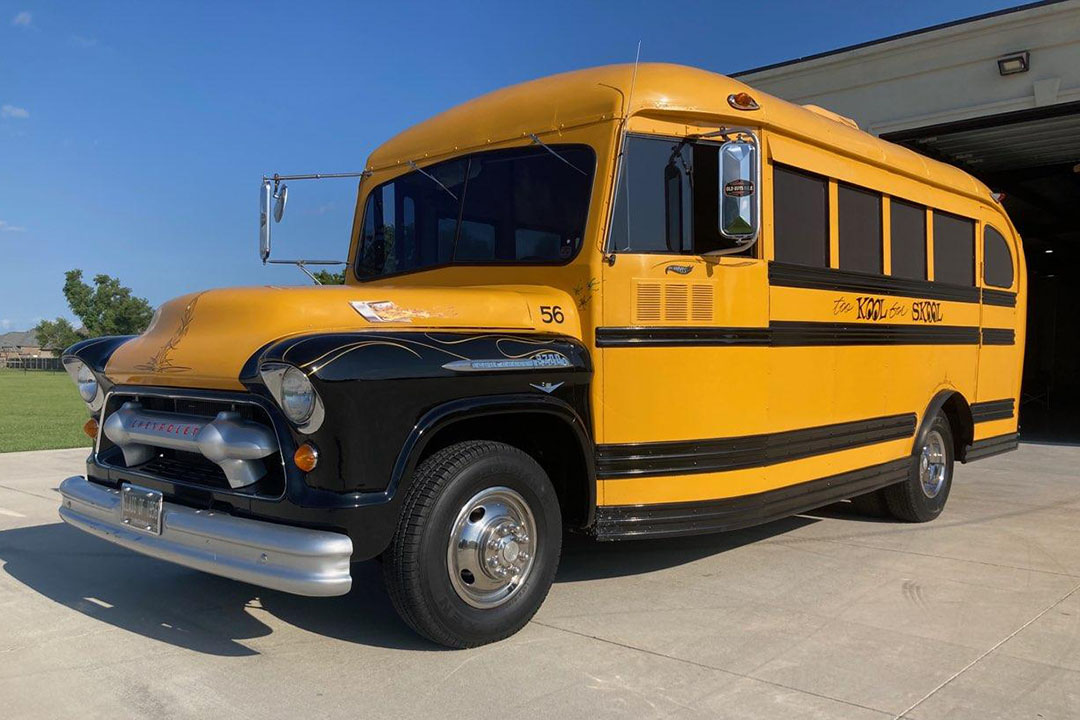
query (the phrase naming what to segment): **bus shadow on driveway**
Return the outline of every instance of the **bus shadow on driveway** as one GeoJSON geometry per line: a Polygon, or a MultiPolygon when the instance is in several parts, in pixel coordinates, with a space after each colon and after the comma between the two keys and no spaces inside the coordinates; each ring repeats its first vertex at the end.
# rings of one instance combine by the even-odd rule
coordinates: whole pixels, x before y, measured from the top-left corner
{"type": "MultiPolygon", "coordinates": [[[[0,531],[0,560],[7,575],[51,600],[91,618],[163,643],[210,655],[239,657],[260,654],[242,641],[271,636],[279,622],[329,638],[378,647],[414,650],[445,650],[416,635],[397,616],[384,589],[380,564],[376,560],[352,566],[353,588],[348,595],[331,598],[307,598],[271,590],[181,567],[118,547],[59,522],[0,531]]],[[[556,583],[619,578],[674,567],[794,530],[817,520],[794,517],[746,530],[708,536],[601,543],[578,535],[567,535],[556,583]]],[[[611,589],[614,598],[618,591],[613,581],[611,589]]]]}

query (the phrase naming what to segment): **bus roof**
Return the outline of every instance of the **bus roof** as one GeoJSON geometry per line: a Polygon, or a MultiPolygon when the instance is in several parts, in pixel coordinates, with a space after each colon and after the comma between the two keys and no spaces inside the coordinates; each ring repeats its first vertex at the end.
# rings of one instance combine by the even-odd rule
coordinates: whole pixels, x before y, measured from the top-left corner
{"type": "Polygon", "coordinates": [[[696,124],[723,122],[735,124],[759,124],[840,154],[994,205],[990,189],[964,171],[876,137],[847,124],[844,119],[771,96],[724,75],[676,64],[642,63],[636,70],[632,64],[612,65],[562,73],[500,89],[457,106],[405,130],[376,149],[369,158],[368,169],[380,170],[528,137],[531,132],[541,136],[578,126],[623,118],[627,96],[632,104],[629,114],[696,124]],[[761,107],[757,111],[736,111],[726,101],[731,93],[749,92],[761,107]]]}

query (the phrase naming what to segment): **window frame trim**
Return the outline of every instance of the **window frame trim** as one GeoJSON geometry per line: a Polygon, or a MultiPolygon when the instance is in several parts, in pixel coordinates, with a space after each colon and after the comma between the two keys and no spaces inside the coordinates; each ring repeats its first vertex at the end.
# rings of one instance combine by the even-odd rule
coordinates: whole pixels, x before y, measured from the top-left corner
{"type": "MultiPolygon", "coordinates": [[[[669,257],[715,258],[720,256],[710,253],[693,253],[694,235],[694,192],[690,191],[690,234],[691,252],[677,251],[653,251],[647,252],[631,250],[623,250],[614,246],[615,208],[624,178],[620,182],[614,183],[611,204],[611,220],[607,229],[607,237],[604,244],[605,254],[612,256],[623,255],[651,255],[669,257]]],[[[709,138],[698,138],[689,140],[684,136],[636,131],[625,133],[625,141],[628,148],[630,138],[638,138],[650,140],[665,140],[679,142],[687,139],[686,146],[703,145],[716,147],[718,151],[726,142],[709,138]]],[[[753,243],[754,253],[749,256],[742,256],[733,252],[732,257],[749,259],[764,260],[763,250],[756,249],[762,246],[761,239],[763,232],[761,219],[764,209],[762,203],[759,207],[759,238],[753,243]]],[[[764,165],[760,137],[759,140],[759,182],[764,165]]],[[[623,158],[619,171],[621,173],[627,162],[623,158]]],[[[761,195],[759,190],[759,204],[761,195]]],[[[683,225],[687,224],[683,218],[683,225]]]]}
{"type": "MultiPolygon", "coordinates": [[[[569,145],[588,149],[592,155],[592,163],[589,186],[586,196],[586,210],[582,228],[581,244],[574,253],[565,260],[553,261],[508,261],[456,262],[452,259],[448,262],[435,264],[372,276],[359,274],[363,249],[364,224],[367,218],[368,203],[378,189],[416,171],[412,169],[388,179],[371,188],[363,197],[364,211],[359,221],[359,232],[356,245],[356,255],[350,266],[354,279],[359,283],[367,283],[424,272],[452,267],[562,267],[570,264],[577,259],[588,244],[587,240],[589,223],[593,218],[593,196],[596,190],[596,179],[598,174],[599,154],[596,148],[588,142],[548,144],[552,148],[569,145]]],[[[538,147],[533,143],[502,148],[490,149],[444,158],[428,165],[419,165],[424,170],[442,163],[465,159],[470,162],[475,155],[529,149],[538,147]]],[[[463,190],[458,206],[458,219],[455,235],[455,251],[464,207],[465,194],[463,190]]],[[[538,152],[538,157],[544,156],[538,152]]]]}
{"type": "Polygon", "coordinates": [[[890,271],[887,276],[903,279],[917,280],[921,282],[935,282],[930,279],[932,264],[931,228],[927,222],[927,212],[933,210],[928,205],[899,196],[889,195],[889,219],[890,271]],[[893,205],[898,204],[920,211],[922,230],[923,264],[923,277],[918,279],[895,275],[893,267],[891,254],[894,246],[894,239],[892,231],[893,205]]]}
{"type": "Polygon", "coordinates": [[[929,213],[929,227],[928,238],[932,238],[928,260],[928,270],[930,260],[933,261],[934,279],[929,281],[942,285],[956,287],[967,287],[980,288],[978,233],[980,221],[972,217],[959,214],[931,206],[925,206],[929,213]],[[937,240],[936,228],[934,228],[934,219],[940,215],[970,222],[972,227],[972,265],[971,269],[972,279],[971,284],[945,282],[937,280],[937,260],[936,256],[937,240]]]}
{"type": "Polygon", "coordinates": [[[888,196],[885,192],[861,185],[833,178],[836,186],[836,216],[835,221],[829,223],[836,226],[837,246],[836,268],[829,268],[849,272],[856,272],[866,275],[876,275],[887,277],[884,269],[886,264],[885,257],[886,233],[885,234],[886,200],[888,196]],[[840,190],[845,187],[860,192],[875,195],[878,201],[877,207],[879,238],[879,271],[869,272],[845,268],[841,265],[843,258],[840,249],[840,190]]]}
{"type": "Polygon", "coordinates": [[[828,270],[840,270],[832,264],[839,261],[838,253],[834,248],[834,244],[838,246],[838,227],[833,216],[834,194],[838,194],[838,180],[830,176],[787,163],[769,159],[769,177],[771,216],[769,220],[772,261],[781,263],[798,265],[802,267],[817,268],[828,270]],[[826,254],[824,266],[793,263],[776,259],[776,217],[777,211],[775,173],[777,167],[791,170],[796,173],[822,180],[825,184],[825,244],[826,254]]]}
{"type": "Polygon", "coordinates": [[[982,270],[980,279],[983,287],[1000,290],[1009,291],[1017,284],[1017,268],[1016,257],[1010,246],[1009,237],[997,227],[994,223],[983,221],[983,247],[982,270]],[[1007,286],[1003,286],[992,283],[987,280],[987,265],[986,240],[986,232],[990,229],[994,230],[1003,241],[1009,258],[1010,268],[1010,284],[1007,286]]]}

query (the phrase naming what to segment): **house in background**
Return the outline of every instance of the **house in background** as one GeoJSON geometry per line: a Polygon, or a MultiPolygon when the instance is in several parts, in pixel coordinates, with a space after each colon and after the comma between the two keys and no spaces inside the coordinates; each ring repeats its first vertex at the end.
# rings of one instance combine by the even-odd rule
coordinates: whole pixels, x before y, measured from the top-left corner
{"type": "Polygon", "coordinates": [[[9,332],[0,334],[0,367],[23,369],[62,369],[59,359],[54,351],[41,348],[33,330],[20,332],[9,332]]]}

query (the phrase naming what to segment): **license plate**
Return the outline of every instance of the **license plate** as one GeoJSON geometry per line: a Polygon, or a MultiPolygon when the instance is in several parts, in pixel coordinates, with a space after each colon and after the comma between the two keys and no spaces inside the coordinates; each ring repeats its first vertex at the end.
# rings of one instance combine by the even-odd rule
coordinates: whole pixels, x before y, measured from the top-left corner
{"type": "Polygon", "coordinates": [[[163,497],[161,492],[131,484],[124,484],[121,490],[121,497],[122,521],[126,524],[139,530],[159,535],[161,531],[161,525],[163,497]]]}

